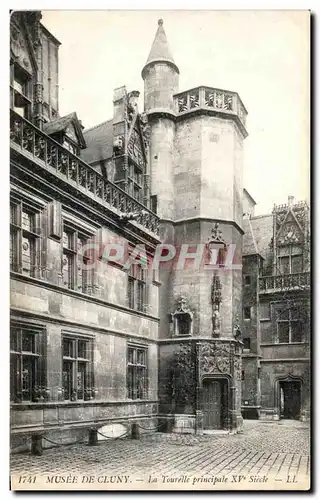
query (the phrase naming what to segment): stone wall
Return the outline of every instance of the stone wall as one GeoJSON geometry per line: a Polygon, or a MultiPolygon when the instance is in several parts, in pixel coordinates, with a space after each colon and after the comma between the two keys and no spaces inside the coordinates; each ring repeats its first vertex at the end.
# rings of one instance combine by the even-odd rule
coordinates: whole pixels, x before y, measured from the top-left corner
{"type": "Polygon", "coordinates": [[[259,283],[258,284],[259,276],[259,255],[251,255],[249,256],[245,255],[243,259],[242,280],[243,278],[243,308],[248,307],[250,308],[251,318],[247,319],[243,318],[243,327],[242,338],[250,338],[250,351],[256,354],[259,354],[260,339],[260,326],[259,303],[258,289],[259,283]],[[246,277],[250,277],[250,283],[246,284],[246,277]]]}
{"type": "Polygon", "coordinates": [[[258,418],[258,408],[252,408],[260,406],[260,385],[258,363],[258,357],[248,354],[243,354],[242,359],[242,369],[243,373],[242,380],[242,413],[245,418],[258,418]]]}

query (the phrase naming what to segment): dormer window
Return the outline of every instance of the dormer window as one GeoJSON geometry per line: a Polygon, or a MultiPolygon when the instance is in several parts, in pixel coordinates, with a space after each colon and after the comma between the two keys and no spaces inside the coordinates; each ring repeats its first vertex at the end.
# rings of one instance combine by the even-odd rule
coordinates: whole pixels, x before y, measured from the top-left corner
{"type": "Polygon", "coordinates": [[[80,152],[80,148],[66,137],[64,137],[63,142],[63,146],[67,149],[72,153],[75,155],[79,156],[80,152]]]}
{"type": "Polygon", "coordinates": [[[32,97],[32,82],[29,74],[17,65],[16,64],[11,66],[10,84],[11,88],[11,108],[17,113],[23,117],[30,120],[31,119],[32,97]]]}
{"type": "Polygon", "coordinates": [[[43,131],[48,135],[50,135],[53,139],[59,143],[70,152],[76,156],[80,156],[80,149],[84,149],[86,145],[83,135],[81,123],[78,119],[76,113],[72,113],[68,115],[63,117],[59,117],[49,122],[45,123],[43,127],[43,131]]]}

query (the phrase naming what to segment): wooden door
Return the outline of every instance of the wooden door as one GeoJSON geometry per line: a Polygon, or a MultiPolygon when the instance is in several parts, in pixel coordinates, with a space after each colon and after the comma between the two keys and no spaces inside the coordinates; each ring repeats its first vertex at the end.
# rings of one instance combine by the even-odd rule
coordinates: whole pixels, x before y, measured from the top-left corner
{"type": "Polygon", "coordinates": [[[283,419],[299,419],[300,415],[301,405],[301,385],[299,381],[294,381],[290,382],[284,382],[280,385],[283,392],[283,419]]]}
{"type": "Polygon", "coordinates": [[[220,429],[222,425],[222,399],[221,380],[216,380],[208,379],[203,381],[203,413],[204,411],[203,423],[204,429],[220,429]]]}

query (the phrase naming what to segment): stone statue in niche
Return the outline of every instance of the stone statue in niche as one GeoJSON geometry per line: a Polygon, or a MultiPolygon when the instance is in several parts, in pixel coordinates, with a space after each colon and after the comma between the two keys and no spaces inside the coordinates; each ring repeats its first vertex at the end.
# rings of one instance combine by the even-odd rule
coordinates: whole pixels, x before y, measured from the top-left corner
{"type": "Polygon", "coordinates": [[[242,335],[241,330],[241,328],[239,322],[238,317],[237,315],[236,318],[235,325],[233,330],[233,334],[236,340],[240,340],[242,335]]]}
{"type": "Polygon", "coordinates": [[[211,231],[211,235],[208,239],[207,244],[206,242],[206,247],[209,252],[210,259],[208,264],[216,268],[225,267],[225,262],[227,249],[227,245],[224,239],[223,240],[222,232],[219,228],[219,223],[215,223],[211,231]]]}
{"type": "Polygon", "coordinates": [[[118,136],[114,138],[113,149],[115,156],[123,154],[124,150],[124,137],[122,136],[118,136]]]}
{"type": "Polygon", "coordinates": [[[219,304],[215,302],[214,307],[212,317],[213,335],[218,335],[220,334],[221,326],[221,319],[219,309],[219,304]]]}
{"type": "Polygon", "coordinates": [[[186,304],[186,300],[183,296],[179,299],[177,308],[172,315],[173,325],[173,336],[188,336],[192,335],[193,315],[189,308],[186,304]]]}
{"type": "Polygon", "coordinates": [[[148,122],[148,117],[146,113],[144,112],[140,114],[140,122],[142,134],[143,135],[144,147],[147,149],[149,146],[150,142],[151,130],[150,126],[148,122]]]}
{"type": "Polygon", "coordinates": [[[221,323],[220,306],[222,299],[221,290],[222,288],[219,276],[215,274],[213,277],[211,296],[212,314],[212,332],[214,336],[219,336],[221,331],[221,323]]]}

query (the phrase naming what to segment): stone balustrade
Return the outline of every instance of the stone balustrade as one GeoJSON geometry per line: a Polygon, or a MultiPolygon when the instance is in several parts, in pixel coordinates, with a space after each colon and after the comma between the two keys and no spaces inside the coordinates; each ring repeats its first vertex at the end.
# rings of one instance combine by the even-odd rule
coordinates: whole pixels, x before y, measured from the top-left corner
{"type": "Polygon", "coordinates": [[[206,87],[199,87],[194,89],[179,93],[174,96],[175,108],[178,115],[198,108],[212,110],[237,116],[244,127],[246,126],[246,120],[247,112],[238,94],[234,92],[206,87]]]}
{"type": "Polygon", "coordinates": [[[80,158],[70,152],[60,144],[11,109],[10,124],[10,141],[21,148],[21,152],[32,156],[37,162],[41,161],[46,168],[51,172],[55,172],[64,177],[66,181],[76,186],[81,190],[85,190],[89,194],[93,195],[96,200],[117,210],[120,216],[122,214],[132,213],[136,214],[135,221],[149,231],[158,235],[159,233],[159,219],[156,214],[151,211],[120,188],[105,178],[80,158]]]}
{"type": "Polygon", "coordinates": [[[273,292],[277,291],[298,290],[302,290],[309,289],[310,285],[310,273],[305,272],[303,273],[298,273],[283,275],[267,276],[259,278],[259,292],[273,292]]]}

